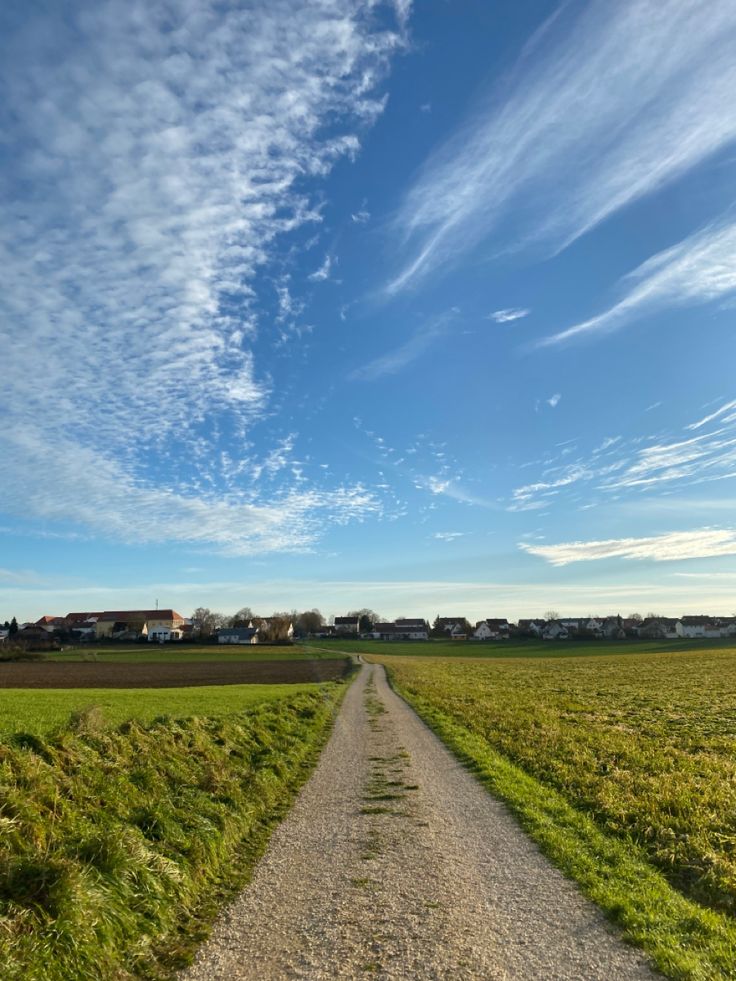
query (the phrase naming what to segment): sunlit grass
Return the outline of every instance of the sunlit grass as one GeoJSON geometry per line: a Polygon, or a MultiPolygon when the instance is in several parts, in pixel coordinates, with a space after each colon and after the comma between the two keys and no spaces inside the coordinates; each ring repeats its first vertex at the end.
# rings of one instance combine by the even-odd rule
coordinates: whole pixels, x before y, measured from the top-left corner
{"type": "MultiPolygon", "coordinates": [[[[96,709],[78,716],[65,727],[45,736],[26,731],[0,739],[0,971],[3,981],[68,981],[85,978],[164,978],[186,962],[222,903],[247,879],[275,824],[284,814],[317,757],[345,685],[334,684],[313,688],[288,686],[288,695],[254,703],[253,686],[236,714],[222,702],[209,708],[229,710],[219,718],[164,719],[149,726],[137,720],[112,729],[96,709]]],[[[172,691],[150,691],[160,713],[172,691]]],[[[220,688],[212,692],[219,700],[234,692],[220,688]]]]}
{"type": "Polygon", "coordinates": [[[72,713],[95,706],[109,725],[116,725],[131,718],[145,724],[161,716],[187,717],[191,716],[218,717],[241,711],[259,703],[320,689],[318,684],[245,684],[241,685],[195,686],[179,688],[114,689],[4,689],[0,694],[0,735],[20,730],[42,734],[66,723],[72,713]]]}
{"type": "Polygon", "coordinates": [[[505,798],[550,856],[655,957],[660,967],[675,978],[736,978],[736,652],[710,651],[544,659],[465,660],[409,657],[385,658],[393,682],[458,753],[477,767],[480,776],[494,792],[505,798]]]}

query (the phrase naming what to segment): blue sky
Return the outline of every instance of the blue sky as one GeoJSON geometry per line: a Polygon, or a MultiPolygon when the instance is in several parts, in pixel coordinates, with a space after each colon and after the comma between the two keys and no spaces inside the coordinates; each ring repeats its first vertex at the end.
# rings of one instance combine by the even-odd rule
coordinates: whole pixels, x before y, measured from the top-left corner
{"type": "Polygon", "coordinates": [[[260,611],[317,606],[327,615],[367,605],[386,615],[532,616],[553,607],[563,613],[736,611],[736,387],[733,378],[736,253],[736,8],[727,0],[636,0],[517,4],[329,0],[319,3],[107,0],[22,4],[13,0],[0,10],[0,328],[2,335],[0,458],[0,619],[149,604],[230,611],[247,604],[260,611]]]}

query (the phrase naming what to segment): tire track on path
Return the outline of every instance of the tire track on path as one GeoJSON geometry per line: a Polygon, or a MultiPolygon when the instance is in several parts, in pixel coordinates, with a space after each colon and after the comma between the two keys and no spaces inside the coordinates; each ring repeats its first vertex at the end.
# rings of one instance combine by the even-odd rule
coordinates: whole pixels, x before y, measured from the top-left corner
{"type": "Polygon", "coordinates": [[[388,686],[383,667],[365,664],[347,693],[328,745],[292,811],[274,834],[249,886],[220,917],[209,940],[201,947],[192,967],[181,973],[182,981],[379,978],[394,981],[401,979],[570,979],[652,981],[656,976],[642,954],[624,943],[596,908],[543,857],[506,810],[477,783],[403,701],[388,686]]]}

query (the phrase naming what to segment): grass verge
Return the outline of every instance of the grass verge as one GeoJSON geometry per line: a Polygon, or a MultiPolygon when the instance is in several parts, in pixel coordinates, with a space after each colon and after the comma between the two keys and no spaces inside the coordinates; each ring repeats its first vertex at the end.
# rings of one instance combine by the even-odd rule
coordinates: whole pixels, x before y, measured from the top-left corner
{"type": "Polygon", "coordinates": [[[619,925],[628,941],[640,946],[664,974],[672,978],[699,981],[736,978],[736,924],[731,916],[704,907],[680,894],[648,860],[646,851],[633,841],[605,834],[591,817],[575,808],[561,793],[533,777],[496,750],[485,739],[416,691],[397,682],[390,665],[386,666],[394,686],[446,744],[493,794],[505,801],[525,829],[557,867],[581,886],[583,892],[619,925]]]}
{"type": "Polygon", "coordinates": [[[205,936],[221,902],[245,883],[275,824],[285,813],[316,760],[346,686],[335,684],[257,705],[247,711],[218,718],[163,719],[148,725],[133,721],[111,730],[96,711],[79,714],[72,724],[46,737],[22,732],[0,742],[0,961],[3,981],[67,981],[72,978],[99,979],[166,978],[185,963],[205,936]]]}

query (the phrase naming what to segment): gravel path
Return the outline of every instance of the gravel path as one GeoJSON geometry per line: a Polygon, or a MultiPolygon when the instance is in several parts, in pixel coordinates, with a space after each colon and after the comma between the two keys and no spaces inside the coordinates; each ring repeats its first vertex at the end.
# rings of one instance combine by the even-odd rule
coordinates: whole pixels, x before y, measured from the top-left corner
{"type": "Polygon", "coordinates": [[[396,979],[605,979],[609,981],[656,978],[642,955],[620,941],[601,915],[539,852],[504,808],[474,780],[404,702],[389,689],[382,666],[364,666],[346,696],[332,736],[315,771],[289,816],[275,832],[249,886],[221,917],[182,981],[369,978],[396,979]]]}

